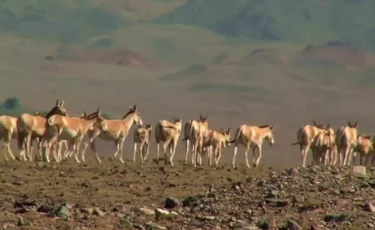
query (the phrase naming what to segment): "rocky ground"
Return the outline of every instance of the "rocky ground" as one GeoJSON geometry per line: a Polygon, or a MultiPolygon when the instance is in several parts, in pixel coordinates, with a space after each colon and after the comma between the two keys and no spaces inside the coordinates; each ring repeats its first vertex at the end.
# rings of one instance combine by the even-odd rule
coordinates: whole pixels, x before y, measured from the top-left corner
{"type": "Polygon", "coordinates": [[[353,168],[317,167],[286,169],[272,169],[266,168],[246,169],[242,166],[236,170],[230,169],[229,165],[225,165],[215,170],[207,167],[195,169],[178,162],[174,168],[166,167],[149,162],[142,166],[138,163],[128,162],[124,165],[108,161],[100,165],[94,162],[86,165],[69,162],[58,164],[3,162],[0,166],[0,228],[5,229],[186,229],[375,229],[375,208],[372,204],[375,193],[374,169],[368,167],[366,175],[360,167],[353,168]]]}

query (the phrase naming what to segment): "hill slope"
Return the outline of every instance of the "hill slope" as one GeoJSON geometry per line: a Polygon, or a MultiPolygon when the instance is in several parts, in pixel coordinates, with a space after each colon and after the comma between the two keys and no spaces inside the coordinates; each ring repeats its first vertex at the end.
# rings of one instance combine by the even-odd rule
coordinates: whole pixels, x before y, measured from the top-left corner
{"type": "Polygon", "coordinates": [[[207,28],[211,29],[219,33],[230,36],[240,36],[258,40],[279,41],[287,41],[307,44],[320,42],[324,42],[328,40],[339,39],[347,41],[364,48],[375,50],[375,42],[373,42],[375,37],[375,15],[372,11],[375,7],[375,1],[334,0],[336,1],[308,0],[303,1],[295,0],[274,1],[270,0],[239,0],[235,1],[217,0],[190,0],[189,2],[173,11],[158,18],[157,22],[184,24],[207,28]]]}

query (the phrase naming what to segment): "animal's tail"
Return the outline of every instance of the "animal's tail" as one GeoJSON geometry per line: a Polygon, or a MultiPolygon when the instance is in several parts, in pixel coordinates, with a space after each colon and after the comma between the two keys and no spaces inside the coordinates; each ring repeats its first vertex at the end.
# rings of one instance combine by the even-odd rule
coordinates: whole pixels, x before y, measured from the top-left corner
{"type": "Polygon", "coordinates": [[[234,139],[227,142],[231,144],[234,143],[239,139],[241,131],[241,128],[239,128],[235,131],[237,132],[234,139]]]}
{"type": "Polygon", "coordinates": [[[189,124],[190,122],[190,130],[188,135],[184,137],[185,138],[181,141],[185,141],[189,139],[193,131],[193,124],[190,120],[189,124]]]}
{"type": "Polygon", "coordinates": [[[17,145],[18,149],[21,149],[25,138],[25,134],[24,134],[25,132],[22,125],[23,125],[22,119],[21,115],[19,118],[18,116],[17,123],[17,145]]]}

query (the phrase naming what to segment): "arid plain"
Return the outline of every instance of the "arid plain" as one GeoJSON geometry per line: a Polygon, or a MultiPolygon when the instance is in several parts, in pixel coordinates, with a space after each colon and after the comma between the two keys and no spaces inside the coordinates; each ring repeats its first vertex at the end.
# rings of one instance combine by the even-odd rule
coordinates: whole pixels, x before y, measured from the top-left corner
{"type": "MultiPolygon", "coordinates": [[[[0,2],[0,98],[17,97],[26,108],[35,111],[46,111],[55,104],[56,99],[64,99],[69,115],[74,116],[84,111],[93,112],[98,106],[113,118],[120,118],[127,112],[129,105],[137,104],[143,121],[154,125],[160,119],[172,120],[174,116],[182,118],[183,122],[207,114],[210,128],[236,128],[241,124],[276,124],[274,147],[264,146],[261,169],[245,171],[243,164],[238,171],[229,170],[228,164],[221,171],[196,171],[177,162],[177,167],[168,173],[183,179],[185,173],[192,173],[185,180],[189,185],[171,188],[177,197],[205,191],[203,184],[225,185],[223,177],[233,177],[232,181],[242,180],[251,174],[262,175],[270,165],[275,169],[299,166],[301,161],[299,149],[290,145],[296,140],[296,131],[301,125],[315,121],[337,127],[350,121],[358,120],[360,133],[375,134],[373,99],[374,95],[375,46],[371,42],[375,26],[368,22],[374,17],[368,10],[372,3],[364,3],[353,6],[347,1],[336,3],[306,1],[299,4],[290,1],[282,7],[277,2],[244,0],[231,4],[224,1],[195,0],[175,0],[86,1],[80,0],[43,2],[35,0],[20,4],[9,1],[0,2]],[[196,177],[194,185],[187,182],[196,177]],[[185,189],[186,194],[180,194],[181,189],[185,189]],[[343,12],[349,12],[345,18],[343,12]]],[[[159,167],[150,162],[143,167],[151,167],[143,172],[135,166],[129,166],[132,172],[121,174],[127,167],[111,162],[105,162],[106,166],[100,166],[92,160],[87,166],[63,165],[40,167],[33,164],[5,163],[3,169],[4,181],[16,172],[23,184],[7,190],[10,199],[20,196],[19,187],[35,199],[44,200],[47,196],[39,194],[36,199],[34,184],[50,191],[49,198],[60,193],[58,182],[68,186],[81,182],[69,180],[89,180],[101,171],[106,171],[98,176],[102,182],[94,186],[105,186],[112,191],[116,191],[119,185],[99,185],[107,180],[126,180],[128,174],[132,176],[160,171],[159,167]],[[115,165],[120,168],[116,178],[104,177],[115,165]],[[61,170],[67,175],[72,170],[72,176],[58,176],[61,170]],[[34,180],[36,175],[41,178],[40,185],[34,180]]],[[[143,202],[140,197],[133,194],[129,200],[139,199],[139,204],[160,203],[170,194],[167,190],[143,202]]],[[[115,149],[114,143],[99,141],[97,145],[101,156],[111,156],[115,149]]],[[[132,156],[132,134],[125,141],[124,153],[128,161],[132,156]]],[[[81,191],[77,186],[66,192],[66,198],[76,203],[79,196],[70,194],[81,191]]],[[[224,151],[221,165],[230,163],[233,147],[224,151]]],[[[102,196],[116,197],[114,203],[122,199],[122,194],[103,193],[99,196],[96,192],[95,199],[100,200],[102,196]]],[[[180,140],[175,160],[182,160],[184,156],[184,145],[180,140]]],[[[141,181],[128,182],[137,186],[129,189],[144,195],[141,181]]],[[[152,188],[154,182],[158,192],[166,185],[146,176],[152,188]]],[[[151,158],[155,157],[155,144],[152,138],[150,150],[151,158]]],[[[242,163],[244,149],[240,147],[237,161],[242,163]]],[[[13,213],[9,218],[15,218],[13,213]]]]}

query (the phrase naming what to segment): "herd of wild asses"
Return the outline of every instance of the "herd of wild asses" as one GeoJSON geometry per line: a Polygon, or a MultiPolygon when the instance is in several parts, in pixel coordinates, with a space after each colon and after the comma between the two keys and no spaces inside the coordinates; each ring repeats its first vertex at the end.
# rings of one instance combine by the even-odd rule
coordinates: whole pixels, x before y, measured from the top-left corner
{"type": "MultiPolygon", "coordinates": [[[[99,138],[106,141],[114,141],[117,149],[112,158],[119,157],[120,162],[124,163],[123,158],[123,144],[133,123],[138,127],[134,132],[134,153],[133,160],[136,161],[136,154],[139,150],[141,162],[147,161],[149,153],[150,136],[153,129],[156,143],[156,159],[159,163],[160,144],[163,148],[165,164],[173,165],[173,159],[182,128],[182,119],[174,117],[173,121],[161,120],[153,127],[149,124],[143,124],[139,111],[136,106],[130,106],[128,112],[120,119],[104,119],[101,115],[100,108],[88,115],[84,113],[77,117],[70,117],[64,106],[64,101],[57,100],[55,105],[49,112],[44,114],[36,113],[32,114],[24,113],[17,117],[4,115],[0,117],[0,137],[3,141],[3,152],[5,160],[16,159],[10,147],[11,139],[17,139],[17,145],[20,151],[19,160],[33,161],[33,140],[37,143],[37,153],[34,160],[50,162],[50,152],[57,163],[74,156],[76,162],[85,161],[85,154],[88,145],[100,163],[101,160],[96,149],[95,140],[99,138]],[[169,151],[169,156],[167,159],[167,151],[169,151]],[[61,151],[65,144],[64,152],[61,151]]],[[[207,154],[209,165],[218,165],[223,149],[233,144],[234,146],[232,166],[236,167],[235,161],[239,144],[245,147],[246,166],[250,167],[248,160],[248,152],[251,148],[253,152],[253,167],[258,166],[262,155],[262,144],[266,140],[271,147],[274,143],[274,125],[241,125],[235,130],[233,139],[231,138],[230,129],[222,129],[218,131],[209,129],[207,116],[202,116],[197,120],[187,121],[184,126],[184,136],[182,140],[185,144],[185,164],[191,151],[192,166],[203,165],[202,157],[207,154]]],[[[348,165],[353,162],[357,152],[360,157],[360,165],[367,165],[371,156],[371,163],[374,164],[374,146],[370,135],[359,135],[357,129],[357,122],[353,123],[349,122],[335,131],[332,127],[314,123],[305,125],[297,131],[297,142],[291,144],[300,146],[303,167],[305,167],[307,155],[311,151],[313,160],[312,164],[338,165],[348,165]]]]}

